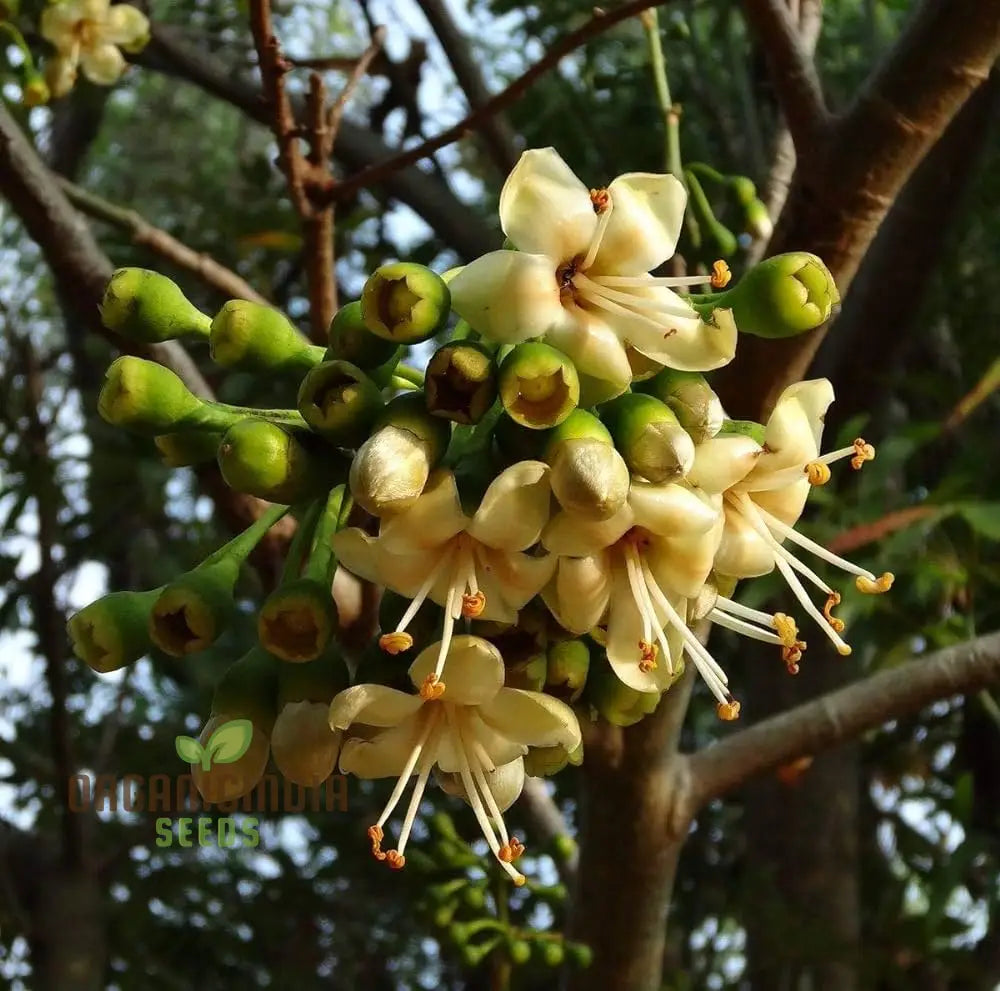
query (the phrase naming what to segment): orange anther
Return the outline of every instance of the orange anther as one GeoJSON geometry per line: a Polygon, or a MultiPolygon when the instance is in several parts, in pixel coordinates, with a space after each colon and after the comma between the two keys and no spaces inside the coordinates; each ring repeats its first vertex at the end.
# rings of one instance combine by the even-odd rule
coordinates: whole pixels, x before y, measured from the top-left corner
{"type": "Polygon", "coordinates": [[[446,684],[438,679],[437,674],[431,673],[425,677],[419,691],[420,697],[426,701],[434,701],[440,699],[446,691],[446,684]]]}
{"type": "Polygon", "coordinates": [[[462,599],[462,616],[472,619],[477,618],[482,614],[486,606],[486,596],[482,591],[478,591],[470,594],[463,594],[462,599]]]}
{"type": "Polygon", "coordinates": [[[854,440],[853,445],[855,453],[851,460],[851,465],[854,470],[860,470],[865,462],[874,460],[876,454],[874,446],[868,443],[861,437],[854,440]]]}
{"type": "Polygon", "coordinates": [[[395,870],[401,870],[405,865],[405,856],[396,850],[390,850],[385,855],[386,861],[391,868],[395,870]]]}
{"type": "Polygon", "coordinates": [[[371,825],[366,832],[371,843],[371,851],[373,855],[377,860],[381,861],[387,859],[387,854],[381,851],[381,843],[384,837],[383,830],[377,825],[371,825]]]}
{"type": "Polygon", "coordinates": [[[402,631],[395,631],[381,636],[379,640],[379,645],[382,650],[390,654],[395,655],[410,649],[413,645],[413,639],[411,635],[402,631]]]}
{"type": "Polygon", "coordinates": [[[713,288],[720,289],[726,287],[731,280],[732,274],[728,265],[724,260],[720,259],[713,263],[710,283],[713,288]]]}

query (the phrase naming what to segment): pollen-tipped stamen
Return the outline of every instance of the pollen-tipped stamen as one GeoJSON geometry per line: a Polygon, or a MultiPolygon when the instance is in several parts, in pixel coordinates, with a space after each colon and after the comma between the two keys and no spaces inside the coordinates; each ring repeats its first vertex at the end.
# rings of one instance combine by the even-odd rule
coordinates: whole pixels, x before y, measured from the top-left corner
{"type": "Polygon", "coordinates": [[[850,456],[852,468],[859,471],[865,462],[875,459],[875,447],[867,443],[861,438],[857,438],[852,446],[839,449],[817,457],[801,466],[794,466],[770,473],[759,484],[755,483],[748,486],[747,491],[754,492],[770,491],[783,488],[796,482],[805,474],[811,485],[824,485],[830,476],[827,466],[850,456]],[[814,481],[814,477],[824,479],[821,481],[814,481]]]}
{"type": "Polygon", "coordinates": [[[876,455],[874,446],[866,442],[863,438],[859,437],[853,443],[854,456],[851,459],[851,467],[855,470],[860,470],[863,466],[865,462],[874,460],[876,455]]]}
{"type": "Polygon", "coordinates": [[[832,610],[841,603],[841,596],[839,592],[834,591],[829,594],[826,602],[823,608],[823,614],[828,624],[838,633],[842,633],[845,629],[845,625],[844,621],[832,615],[832,610]]]}
{"type": "Polygon", "coordinates": [[[599,218],[598,222],[583,260],[577,268],[581,271],[586,270],[593,264],[607,229],[613,210],[613,201],[607,188],[598,190],[590,190],[591,201],[599,218]]]}
{"type": "Polygon", "coordinates": [[[819,461],[813,461],[806,464],[804,471],[810,484],[815,487],[827,484],[830,480],[832,476],[831,470],[827,464],[819,461]]]}
{"type": "Polygon", "coordinates": [[[858,576],[855,582],[856,588],[861,592],[865,594],[882,594],[890,590],[894,582],[894,574],[890,572],[886,572],[877,578],[865,576],[858,576]]]}
{"type": "Polygon", "coordinates": [[[440,735],[439,719],[433,719],[431,733],[420,757],[417,779],[400,832],[398,843],[395,849],[386,852],[385,859],[390,867],[397,870],[402,869],[405,865],[404,851],[432,769],[437,755],[437,742],[440,735]]]}

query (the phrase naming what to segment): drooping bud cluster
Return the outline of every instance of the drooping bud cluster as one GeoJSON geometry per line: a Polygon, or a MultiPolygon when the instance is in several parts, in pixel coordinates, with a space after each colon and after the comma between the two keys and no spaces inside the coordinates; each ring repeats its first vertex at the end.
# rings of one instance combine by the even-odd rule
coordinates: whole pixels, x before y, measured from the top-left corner
{"type": "Polygon", "coordinates": [[[517,885],[526,879],[515,864],[525,845],[507,829],[502,813],[520,796],[526,775],[549,775],[583,759],[579,718],[599,718],[625,728],[648,716],[691,662],[706,683],[724,720],[740,714],[726,674],[692,627],[704,620],[771,645],[789,672],[797,671],[806,646],[790,613],[753,609],[732,597],[739,580],[778,571],[796,602],[842,654],[850,652],[834,610],[842,598],[802,557],[818,558],[853,575],[861,593],[885,592],[892,583],[833,554],[794,529],[810,490],[830,479],[830,464],[847,457],[856,470],[875,454],[865,441],[821,455],[822,420],[834,394],[825,379],[790,385],[764,424],[730,420],[704,374],[732,360],[739,330],[771,338],[800,333],[828,320],[839,297],[821,260],[804,253],[769,258],[733,285],[725,262],[691,279],[649,275],[674,252],[685,205],[684,188],[671,176],[629,174],[602,189],[588,190],[552,150],[526,152],[504,187],[499,210],[510,248],[481,257],[446,279],[411,262],[382,266],[333,320],[326,349],[310,343],[281,313],[235,300],[209,320],[161,276],[131,270],[115,273],[103,311],[111,329],[145,342],[182,334],[204,336],[220,365],[297,387],[297,409],[259,410],[202,400],[159,365],[128,356],[113,363],[98,408],[109,422],[152,437],[168,464],[199,464],[214,455],[229,486],[279,506],[189,573],[154,591],[114,593],[81,611],[69,624],[78,654],[97,671],[114,671],[155,647],[178,657],[208,647],[234,619],[233,590],[241,565],[270,526],[288,511],[298,521],[283,578],[265,597],[256,617],[258,645],[234,665],[217,690],[208,736],[224,719],[249,719],[259,744],[230,767],[224,788],[199,770],[204,791],[241,794],[258,781],[269,751],[286,777],[312,787],[332,771],[399,780],[368,836],[375,859],[401,869],[424,791],[432,781],[469,804],[494,859],[517,885]],[[330,587],[337,566],[383,589],[380,628],[348,688],[330,587]],[[436,338],[425,372],[404,362],[412,346],[436,338]]]}

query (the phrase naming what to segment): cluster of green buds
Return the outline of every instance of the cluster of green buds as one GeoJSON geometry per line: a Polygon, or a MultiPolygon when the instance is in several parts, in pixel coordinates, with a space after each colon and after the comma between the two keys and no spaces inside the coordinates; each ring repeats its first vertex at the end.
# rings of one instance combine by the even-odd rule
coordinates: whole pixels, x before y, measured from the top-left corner
{"type": "MultiPolygon", "coordinates": [[[[221,679],[202,742],[225,720],[248,720],[259,742],[223,773],[203,768],[196,775],[204,792],[229,798],[255,786],[270,755],[286,778],[314,787],[335,769],[362,778],[400,778],[367,836],[376,861],[400,870],[425,790],[431,783],[468,803],[490,851],[490,862],[519,886],[528,882],[516,864],[526,845],[507,828],[502,814],[521,794],[526,776],[552,775],[583,761],[581,721],[602,720],[625,728],[650,715],[690,664],[700,673],[723,720],[740,714],[727,675],[693,629],[704,621],[771,645],[787,671],[796,673],[806,645],[791,614],[750,608],[733,597],[738,582],[774,571],[839,652],[848,654],[838,592],[796,555],[809,554],[850,573],[860,593],[882,593],[893,583],[833,554],[794,529],[812,487],[828,481],[831,464],[846,457],[856,470],[875,455],[863,438],[826,455],[820,452],[823,417],[834,395],[826,380],[795,383],[782,394],[765,424],[730,419],[707,376],[733,358],[738,331],[773,338],[803,333],[829,319],[839,299],[831,275],[819,259],[805,252],[778,256],[751,268],[733,285],[725,262],[691,279],[656,277],[646,272],[670,255],[683,212],[683,189],[670,176],[624,176],[588,194],[570,183],[549,152],[528,152],[509,179],[502,201],[510,245],[443,276],[410,262],[382,266],[334,317],[325,346],[309,342],[283,314],[257,303],[233,300],[209,319],[161,275],[132,269],[114,274],[102,311],[109,329],[146,344],[181,337],[207,342],[212,360],[295,395],[294,409],[254,409],[196,397],[171,371],[141,358],[121,357],[111,367],[98,406],[107,422],[150,437],[170,466],[215,462],[233,490],[273,503],[250,528],[186,574],[151,592],[115,592],[78,613],[69,623],[78,654],[97,671],[116,670],[155,649],[178,658],[213,645],[247,611],[235,609],[236,580],[254,548],[281,516],[296,520],[282,578],[256,610],[256,645],[221,679]],[[374,641],[354,659],[348,687],[332,590],[337,570],[382,590],[374,641]],[[391,845],[388,826],[411,782],[414,789],[391,845]],[[572,224],[556,215],[578,198],[572,224]]],[[[480,910],[483,893],[448,885],[434,911],[470,960],[501,951],[513,962],[559,963],[572,951],[562,942],[533,943],[507,923],[460,920],[460,909],[480,910]]],[[[478,859],[450,832],[451,858],[478,859]]]]}

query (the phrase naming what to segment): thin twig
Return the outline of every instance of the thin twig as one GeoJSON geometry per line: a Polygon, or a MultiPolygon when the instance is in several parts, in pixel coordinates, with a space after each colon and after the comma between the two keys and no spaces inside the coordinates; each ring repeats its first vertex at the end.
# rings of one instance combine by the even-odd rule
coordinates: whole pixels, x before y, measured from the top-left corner
{"type": "Polygon", "coordinates": [[[267,300],[239,275],[210,256],[184,244],[165,231],[151,224],[135,210],[118,206],[80,187],[66,179],[60,178],[59,183],[66,196],[75,207],[89,216],[107,223],[129,234],[133,243],[148,248],[167,260],[196,275],[207,285],[230,298],[239,298],[266,304],[267,300]]]}
{"type": "Polygon", "coordinates": [[[387,28],[380,25],[373,31],[371,41],[367,49],[356,61],[342,90],[328,112],[327,125],[331,135],[329,153],[332,153],[334,143],[339,132],[344,112],[357,87],[368,71],[384,43],[387,28]]]}
{"type": "Polygon", "coordinates": [[[464,137],[487,120],[514,103],[535,81],[554,67],[565,57],[617,24],[652,6],[663,6],[672,0],[633,0],[609,10],[596,9],[592,17],[582,26],[564,37],[550,48],[543,57],[504,90],[473,111],[457,124],[418,146],[368,167],[344,180],[329,183],[322,195],[325,200],[334,201],[379,183],[398,171],[423,160],[442,148],[464,137]]]}

